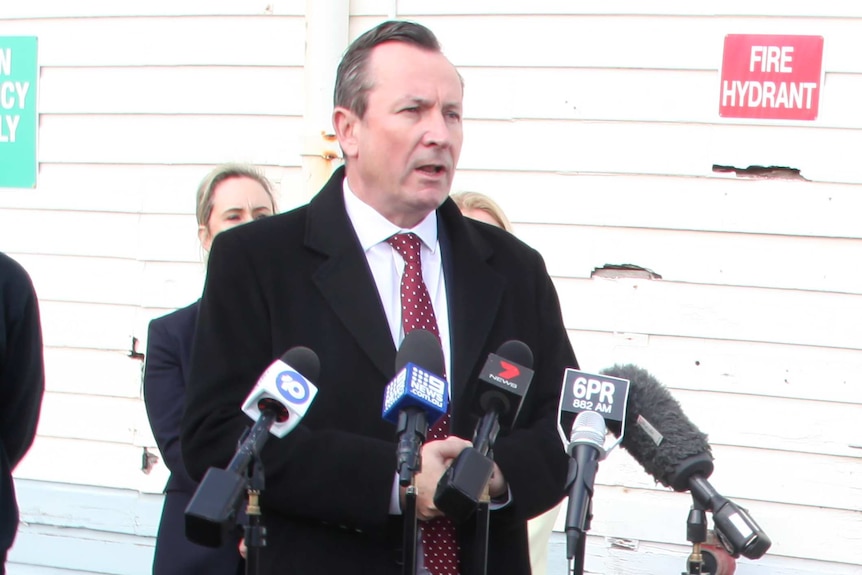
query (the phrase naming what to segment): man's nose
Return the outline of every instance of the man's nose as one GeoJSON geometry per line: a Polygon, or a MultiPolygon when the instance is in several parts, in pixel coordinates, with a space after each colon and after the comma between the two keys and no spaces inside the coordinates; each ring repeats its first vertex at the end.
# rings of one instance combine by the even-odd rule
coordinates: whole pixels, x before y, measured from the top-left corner
{"type": "Polygon", "coordinates": [[[442,113],[434,111],[426,116],[424,143],[427,145],[434,145],[444,147],[448,147],[451,143],[451,127],[447,121],[446,116],[442,113]]]}

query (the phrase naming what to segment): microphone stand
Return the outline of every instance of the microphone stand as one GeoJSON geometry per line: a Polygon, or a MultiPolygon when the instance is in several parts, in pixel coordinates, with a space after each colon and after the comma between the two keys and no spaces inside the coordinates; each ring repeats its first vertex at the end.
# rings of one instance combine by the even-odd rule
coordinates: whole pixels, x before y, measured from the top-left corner
{"type": "Polygon", "coordinates": [[[485,486],[483,493],[479,501],[476,512],[477,516],[476,531],[475,566],[475,572],[478,575],[486,575],[487,571],[488,543],[490,519],[490,480],[485,486]]]}
{"type": "Polygon", "coordinates": [[[421,448],[428,431],[428,422],[425,413],[421,410],[413,408],[408,408],[399,413],[398,430],[399,442],[397,452],[397,469],[399,477],[399,485],[406,486],[403,534],[403,575],[415,575],[417,564],[417,546],[418,524],[416,509],[416,503],[417,493],[415,485],[415,473],[421,470],[421,448]]]}
{"type": "Polygon", "coordinates": [[[246,575],[258,575],[260,571],[260,554],[261,548],[266,546],[266,529],[262,522],[262,513],[259,504],[259,497],[264,487],[265,477],[262,463],[259,457],[254,457],[252,463],[249,467],[248,486],[248,502],[246,508],[247,524],[244,528],[244,536],[247,552],[245,570],[246,575]]]}
{"type": "Polygon", "coordinates": [[[415,575],[417,563],[417,541],[418,527],[416,511],[416,490],[415,486],[412,482],[406,489],[405,500],[406,508],[404,514],[403,543],[404,547],[403,554],[403,571],[404,575],[415,575]]]}
{"type": "MultiPolygon", "coordinates": [[[[487,561],[490,518],[490,478],[486,482],[476,510],[477,515],[476,532],[476,549],[475,553],[476,571],[477,575],[485,575],[487,571],[487,561]]],[[[500,429],[498,410],[495,405],[487,414],[480,419],[474,433],[474,448],[487,457],[489,461],[493,462],[493,446],[500,429]]]]}
{"type": "Polygon", "coordinates": [[[239,447],[226,469],[210,467],[185,510],[185,531],[188,538],[195,543],[211,547],[219,547],[235,533],[237,522],[236,512],[244,491],[249,495],[246,510],[248,521],[244,534],[247,550],[246,571],[247,575],[256,575],[259,571],[259,551],[266,543],[266,530],[261,521],[262,517],[258,498],[265,485],[264,469],[260,457],[260,453],[269,435],[269,430],[278,414],[270,409],[263,409],[261,416],[251,429],[247,428],[239,442],[239,447]]]}
{"type": "MultiPolygon", "coordinates": [[[[585,552],[587,533],[591,527],[592,511],[592,497],[587,502],[585,511],[583,510],[584,527],[582,533],[575,529],[566,529],[567,545],[568,573],[572,575],[584,575],[585,552]]],[[[579,467],[577,460],[573,458],[570,459],[569,474],[566,484],[566,491],[568,492],[573,482],[578,479],[579,467]]],[[[591,463],[597,465],[598,461],[590,462],[591,463]]],[[[579,473],[584,474],[583,469],[579,473]]]]}
{"type": "Polygon", "coordinates": [[[590,510],[586,518],[585,528],[583,534],[579,537],[575,548],[575,552],[573,556],[568,558],[568,573],[572,575],[584,575],[585,550],[586,544],[586,532],[590,529],[591,525],[592,514],[591,509],[592,505],[590,501],[589,506],[590,510]]]}
{"type": "Polygon", "coordinates": [[[575,549],[575,554],[568,559],[568,573],[575,575],[583,575],[584,573],[586,539],[586,533],[590,527],[592,516],[590,502],[590,512],[587,516],[584,533],[578,540],[575,549]]]}

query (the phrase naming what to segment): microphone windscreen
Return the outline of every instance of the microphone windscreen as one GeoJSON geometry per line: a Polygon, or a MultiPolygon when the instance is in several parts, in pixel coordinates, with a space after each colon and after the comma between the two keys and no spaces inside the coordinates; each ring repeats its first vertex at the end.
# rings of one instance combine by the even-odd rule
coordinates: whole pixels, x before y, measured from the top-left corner
{"type": "Polygon", "coordinates": [[[532,369],[533,355],[529,347],[523,342],[516,340],[509,340],[500,345],[496,353],[490,354],[479,374],[478,382],[471,395],[469,411],[479,418],[493,410],[497,413],[499,425],[503,427],[509,427],[513,425],[520,409],[523,398],[526,394],[534,374],[532,369]]]}
{"type": "Polygon", "coordinates": [[[394,378],[385,388],[382,414],[384,419],[400,426],[401,411],[411,407],[421,409],[425,414],[428,422],[433,425],[437,421],[447,412],[448,406],[447,384],[442,375],[445,371],[442,348],[436,335],[426,330],[416,329],[405,335],[396,356],[396,370],[394,378]]]}
{"type": "Polygon", "coordinates": [[[243,404],[242,409],[252,420],[257,421],[261,418],[261,409],[274,409],[277,413],[277,419],[268,430],[277,437],[283,437],[293,429],[307,412],[317,393],[317,389],[312,380],[318,378],[320,367],[319,359],[316,353],[306,347],[294,347],[286,352],[269,366],[260,377],[243,404]]]}
{"type": "MultiPolygon", "coordinates": [[[[707,477],[712,471],[712,457],[706,434],[702,433],[685,415],[676,399],[646,370],[631,364],[613,366],[600,372],[603,374],[628,380],[630,385],[625,421],[625,431],[621,444],[638,462],[643,468],[659,482],[678,491],[688,491],[688,478],[697,473],[707,477]]],[[[609,426],[612,432],[619,437],[620,431],[619,426],[609,426]]]]}
{"type": "Polygon", "coordinates": [[[591,445],[604,454],[604,443],[606,431],[606,426],[604,418],[596,412],[587,410],[580,412],[575,419],[570,437],[570,441],[567,450],[572,457],[574,445],[583,444],[591,445]]]}
{"type": "Polygon", "coordinates": [[[317,381],[320,370],[320,363],[318,355],[312,350],[303,346],[298,346],[290,349],[281,356],[280,360],[293,368],[304,377],[311,382],[317,381]]]}
{"type": "Polygon", "coordinates": [[[442,348],[436,335],[426,330],[420,329],[416,329],[406,334],[397,352],[395,366],[395,374],[399,373],[408,363],[413,363],[434,374],[442,376],[445,372],[442,348]]]}
{"type": "Polygon", "coordinates": [[[497,351],[497,355],[510,361],[527,368],[532,368],[533,364],[533,355],[531,349],[524,342],[517,340],[509,340],[500,345],[497,351]]]}

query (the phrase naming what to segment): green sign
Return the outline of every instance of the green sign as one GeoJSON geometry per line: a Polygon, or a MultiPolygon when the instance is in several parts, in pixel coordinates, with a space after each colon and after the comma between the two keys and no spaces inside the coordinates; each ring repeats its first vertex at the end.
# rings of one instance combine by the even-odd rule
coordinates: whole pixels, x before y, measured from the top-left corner
{"type": "Polygon", "coordinates": [[[37,126],[37,81],[38,73],[36,37],[0,37],[0,187],[33,188],[36,184],[37,162],[36,156],[37,126]]]}

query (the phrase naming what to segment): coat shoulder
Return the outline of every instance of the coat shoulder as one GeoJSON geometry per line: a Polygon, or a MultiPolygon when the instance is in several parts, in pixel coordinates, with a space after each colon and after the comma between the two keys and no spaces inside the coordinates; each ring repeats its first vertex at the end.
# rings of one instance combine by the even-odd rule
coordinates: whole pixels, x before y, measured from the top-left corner
{"type": "Polygon", "coordinates": [[[197,320],[199,301],[192,303],[192,304],[151,320],[150,327],[150,332],[161,331],[175,331],[184,327],[190,326],[193,328],[197,320]]]}

